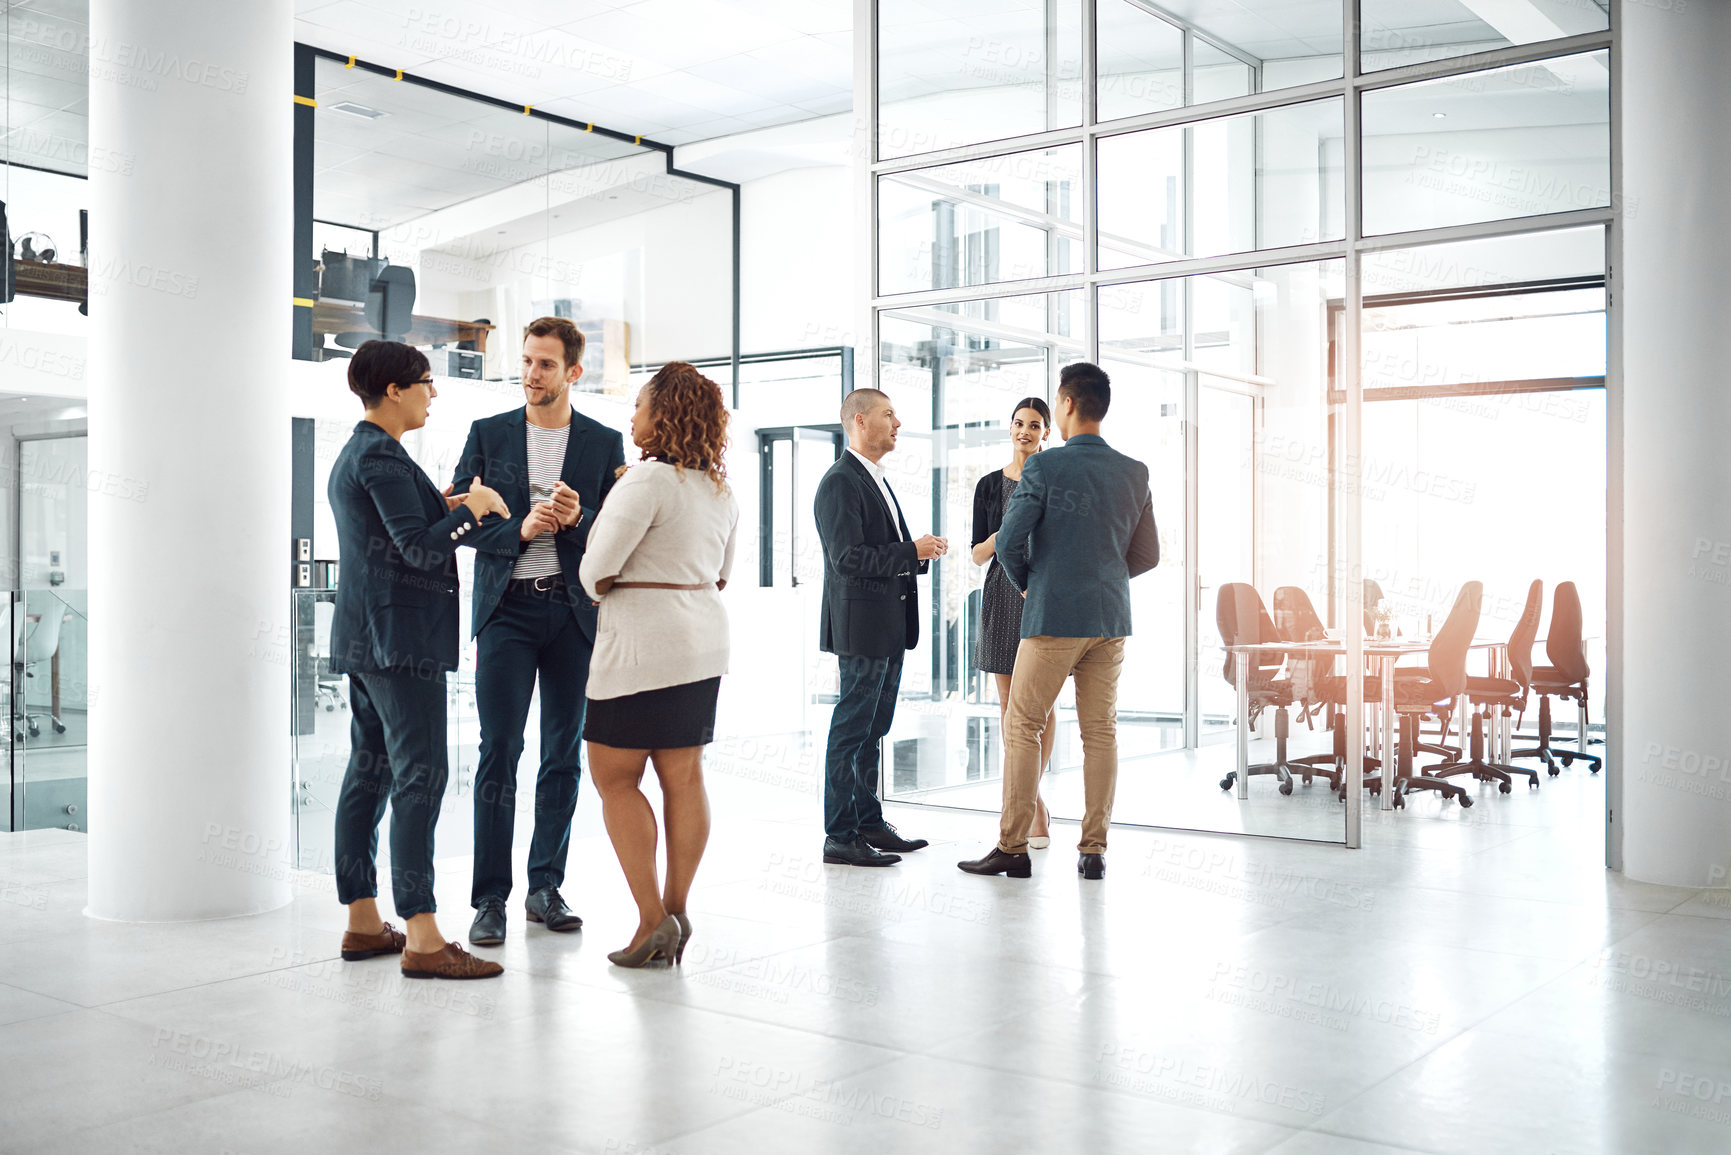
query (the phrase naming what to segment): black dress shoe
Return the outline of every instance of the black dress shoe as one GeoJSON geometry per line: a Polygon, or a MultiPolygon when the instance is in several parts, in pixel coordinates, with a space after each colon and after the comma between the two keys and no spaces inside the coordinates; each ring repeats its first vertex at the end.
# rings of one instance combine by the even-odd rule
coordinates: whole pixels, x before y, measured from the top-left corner
{"type": "Polygon", "coordinates": [[[995,875],[1000,873],[1012,878],[1031,878],[1031,857],[1028,853],[1015,854],[1005,852],[995,846],[988,854],[979,859],[959,862],[959,869],[969,873],[979,875],[995,875]]]}
{"type": "Polygon", "coordinates": [[[469,940],[473,945],[492,946],[503,944],[506,936],[506,913],[504,900],[499,898],[485,898],[481,900],[469,932],[469,940]]]}
{"type": "Polygon", "coordinates": [[[529,921],[545,924],[548,930],[558,932],[581,930],[583,920],[568,908],[556,887],[548,886],[530,893],[525,903],[526,916],[529,921]]]}
{"type": "Polygon", "coordinates": [[[882,853],[868,843],[861,835],[848,842],[843,842],[833,838],[826,838],[823,851],[823,861],[827,864],[835,864],[870,867],[889,866],[901,862],[900,855],[882,853]]]}
{"type": "Polygon", "coordinates": [[[1078,862],[1078,872],[1084,879],[1097,880],[1103,878],[1105,871],[1104,857],[1102,853],[1081,853],[1078,862]]]}
{"type": "Polygon", "coordinates": [[[881,828],[874,830],[862,831],[862,836],[869,845],[881,851],[904,853],[915,851],[927,847],[930,841],[923,839],[904,839],[893,826],[886,822],[881,828]]]}

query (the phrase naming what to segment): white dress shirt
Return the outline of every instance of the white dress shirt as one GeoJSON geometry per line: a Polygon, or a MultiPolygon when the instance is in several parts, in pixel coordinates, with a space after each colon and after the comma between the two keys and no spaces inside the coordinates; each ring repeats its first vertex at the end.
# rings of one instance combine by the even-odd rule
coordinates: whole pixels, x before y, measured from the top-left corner
{"type": "Polygon", "coordinates": [[[879,464],[870,460],[850,446],[847,451],[852,454],[862,463],[873,478],[891,513],[893,526],[898,534],[898,540],[911,540],[901,534],[902,511],[887,483],[885,472],[879,464]]]}

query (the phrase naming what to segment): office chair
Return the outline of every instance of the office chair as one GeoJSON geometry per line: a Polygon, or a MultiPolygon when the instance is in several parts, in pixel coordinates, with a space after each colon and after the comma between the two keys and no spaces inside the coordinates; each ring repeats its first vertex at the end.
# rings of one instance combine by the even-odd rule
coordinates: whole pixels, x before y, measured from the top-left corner
{"type": "Polygon", "coordinates": [[[1583,649],[1581,604],[1574,582],[1561,582],[1554,591],[1552,613],[1546,640],[1546,652],[1551,665],[1532,668],[1529,683],[1531,691],[1539,696],[1539,730],[1537,747],[1512,752],[1511,758],[1536,757],[1543,761],[1552,777],[1561,773],[1556,760],[1569,767],[1576,758],[1587,762],[1591,772],[1597,773],[1603,764],[1598,756],[1586,753],[1589,666],[1583,649]],[[1551,696],[1578,702],[1579,720],[1578,750],[1551,749],[1551,696]]]}
{"type": "Polygon", "coordinates": [[[1440,779],[1469,773],[1479,781],[1498,781],[1500,793],[1511,793],[1513,774],[1527,775],[1531,789],[1539,786],[1539,772],[1510,765],[1488,763],[1484,757],[1485,742],[1483,724],[1491,722],[1497,707],[1506,718],[1515,710],[1525,708],[1531,671],[1531,652],[1542,610],[1543,581],[1535,580],[1531,584],[1525,607],[1510,636],[1508,651],[1513,678],[1468,676],[1466,680],[1467,697],[1473,706],[1470,761],[1462,762],[1453,761],[1431,766],[1425,771],[1429,776],[1440,779]]]}
{"type": "Polygon", "coordinates": [[[337,345],[353,350],[369,339],[381,339],[400,342],[413,326],[412,312],[416,297],[416,283],[413,271],[406,266],[386,264],[370,283],[363,308],[364,316],[369,330],[338,333],[335,338],[337,345]]]}
{"type": "MultiPolygon", "coordinates": [[[[14,653],[18,655],[14,670],[28,678],[37,677],[32,668],[52,659],[59,647],[62,622],[67,611],[57,601],[52,609],[43,611],[38,621],[32,625],[21,605],[14,608],[14,653]]],[[[66,726],[57,714],[41,710],[31,711],[27,705],[28,687],[20,689],[14,706],[15,732],[17,719],[21,717],[29,737],[34,738],[41,734],[37,719],[48,718],[55,733],[65,733],[66,726]]]]}
{"type": "MultiPolygon", "coordinates": [[[[1415,749],[1420,752],[1436,754],[1451,760],[1458,758],[1462,752],[1462,748],[1446,744],[1452,727],[1452,707],[1437,715],[1439,727],[1436,743],[1424,741],[1421,732],[1415,749]]],[[[1364,603],[1365,637],[1374,637],[1376,624],[1372,608],[1385,597],[1378,581],[1366,577],[1362,582],[1362,595],[1364,603]]],[[[1394,674],[1396,680],[1425,677],[1424,671],[1415,667],[1401,667],[1397,665],[1394,674]]],[[[1390,637],[1397,638],[1402,635],[1398,627],[1392,627],[1390,637]]],[[[1375,700],[1380,701],[1380,685],[1375,700]]],[[[1367,694],[1366,701],[1372,700],[1367,694]]]]}
{"type": "MultiPolygon", "coordinates": [[[[1248,715],[1243,724],[1253,724],[1265,708],[1276,708],[1276,762],[1247,766],[1246,776],[1273,775],[1279,779],[1279,792],[1289,796],[1293,791],[1292,773],[1287,760],[1288,718],[1286,707],[1293,703],[1290,679],[1277,677],[1286,657],[1283,651],[1251,653],[1248,666],[1248,715]]],[[[1217,596],[1217,622],[1224,646],[1245,645],[1282,641],[1256,589],[1247,583],[1224,583],[1217,596]]],[[[1226,681],[1236,689],[1237,655],[1227,654],[1223,673],[1226,681]]],[[[1219,782],[1223,791],[1233,788],[1238,772],[1235,768],[1219,782]]]]}
{"type": "MultiPolygon", "coordinates": [[[[1309,786],[1313,774],[1327,778],[1344,802],[1345,736],[1345,677],[1332,673],[1333,655],[1305,658],[1290,654],[1292,690],[1307,722],[1320,710],[1329,709],[1328,726],[1332,733],[1332,753],[1291,759],[1288,764],[1300,773],[1302,782],[1309,786]]],[[[1306,641],[1324,638],[1326,631],[1307,593],[1301,587],[1281,586],[1274,593],[1274,617],[1286,641],[1306,641]]],[[[1365,784],[1376,792],[1380,790],[1380,760],[1364,756],[1365,784]]],[[[1366,678],[1366,702],[1380,699],[1380,680],[1366,678]]]]}
{"type": "Polygon", "coordinates": [[[1395,781],[1391,787],[1394,807],[1403,808],[1405,796],[1415,790],[1435,790],[1446,799],[1455,797],[1464,809],[1474,802],[1464,789],[1440,778],[1413,771],[1419,720],[1426,715],[1441,715],[1466,688],[1466,656],[1480,617],[1482,601],[1482,582],[1465,582],[1445,622],[1433,640],[1427,656],[1427,666],[1420,676],[1396,679],[1394,708],[1399,718],[1399,734],[1395,781]]]}

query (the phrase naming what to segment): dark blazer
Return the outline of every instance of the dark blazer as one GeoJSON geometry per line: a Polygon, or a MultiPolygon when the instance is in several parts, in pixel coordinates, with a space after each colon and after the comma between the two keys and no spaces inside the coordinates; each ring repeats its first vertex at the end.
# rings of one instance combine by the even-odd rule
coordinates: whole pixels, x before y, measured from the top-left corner
{"type": "Polygon", "coordinates": [[[467,545],[474,537],[475,518],[464,505],[447,514],[446,503],[430,479],[394,438],[378,425],[362,419],[333,464],[327,491],[337,530],[342,571],[332,620],[331,661],[334,672],[399,671],[429,678],[458,667],[459,582],[454,557],[459,541],[467,545]]]}
{"type": "Polygon", "coordinates": [[[1022,622],[1022,637],[1124,637],[1132,633],[1128,580],[1156,566],[1160,556],[1146,465],[1110,448],[1101,436],[1089,434],[1072,437],[1063,445],[1029,457],[998,532],[996,555],[1013,584],[1026,592],[1022,622]]]}
{"type": "Polygon", "coordinates": [[[825,561],[819,648],[824,652],[885,658],[916,646],[919,635],[916,575],[929,572],[929,562],[919,560],[904,519],[887,505],[867,468],[850,452],[845,451],[819,482],[814,509],[825,561]]]}
{"type": "MultiPolygon", "coordinates": [[[[472,632],[478,635],[501,598],[518,559],[527,545],[520,537],[521,522],[531,508],[524,408],[474,421],[453,477],[453,493],[466,493],[475,475],[500,494],[512,514],[509,519],[493,518],[463,541],[476,549],[472,617],[472,632]]],[[[597,609],[583,591],[577,575],[593,519],[614,483],[618,467],[625,464],[622,435],[574,410],[560,479],[579,494],[581,516],[577,524],[554,535],[571,609],[585,635],[594,642],[597,609]]]]}
{"type": "Polygon", "coordinates": [[[1003,469],[988,472],[981,477],[974,492],[972,519],[972,545],[976,547],[1000,529],[1004,511],[1002,493],[1003,469]]]}

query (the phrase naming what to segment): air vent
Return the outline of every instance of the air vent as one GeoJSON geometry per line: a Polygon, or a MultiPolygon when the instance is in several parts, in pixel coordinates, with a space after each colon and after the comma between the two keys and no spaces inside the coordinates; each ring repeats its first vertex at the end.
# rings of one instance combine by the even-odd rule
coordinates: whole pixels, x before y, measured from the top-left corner
{"type": "Polygon", "coordinates": [[[386,114],[377,109],[346,101],[328,105],[327,110],[364,119],[376,119],[386,114]]]}

